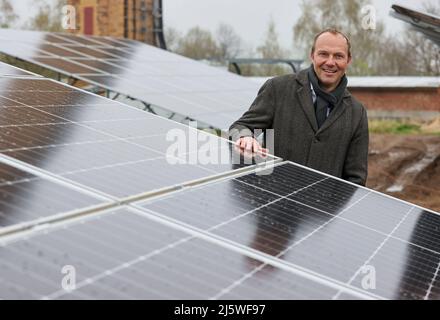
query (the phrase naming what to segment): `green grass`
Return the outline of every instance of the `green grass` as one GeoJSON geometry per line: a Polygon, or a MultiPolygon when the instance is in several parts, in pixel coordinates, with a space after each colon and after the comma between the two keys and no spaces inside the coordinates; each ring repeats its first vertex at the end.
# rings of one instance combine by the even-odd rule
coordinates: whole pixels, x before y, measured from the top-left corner
{"type": "Polygon", "coordinates": [[[425,134],[421,128],[421,125],[413,123],[395,120],[369,120],[369,129],[371,133],[377,133],[398,134],[425,134]]]}

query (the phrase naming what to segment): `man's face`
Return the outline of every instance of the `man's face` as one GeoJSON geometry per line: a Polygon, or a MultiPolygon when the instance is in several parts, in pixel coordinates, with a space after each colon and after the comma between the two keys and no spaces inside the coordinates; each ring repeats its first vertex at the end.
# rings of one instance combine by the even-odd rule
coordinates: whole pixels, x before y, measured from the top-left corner
{"type": "Polygon", "coordinates": [[[351,57],[348,57],[348,45],[346,39],[340,34],[334,34],[326,32],[319,36],[316,42],[314,52],[310,55],[314,68],[315,72],[321,84],[326,91],[331,91],[335,89],[339,83],[351,61],[351,57]]]}

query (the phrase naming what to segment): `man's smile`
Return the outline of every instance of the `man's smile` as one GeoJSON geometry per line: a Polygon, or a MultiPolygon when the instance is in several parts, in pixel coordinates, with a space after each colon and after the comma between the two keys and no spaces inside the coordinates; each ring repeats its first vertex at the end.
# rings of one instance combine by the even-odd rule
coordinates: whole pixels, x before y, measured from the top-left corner
{"type": "Polygon", "coordinates": [[[332,74],[336,73],[338,70],[324,69],[323,67],[322,69],[325,73],[332,74]]]}

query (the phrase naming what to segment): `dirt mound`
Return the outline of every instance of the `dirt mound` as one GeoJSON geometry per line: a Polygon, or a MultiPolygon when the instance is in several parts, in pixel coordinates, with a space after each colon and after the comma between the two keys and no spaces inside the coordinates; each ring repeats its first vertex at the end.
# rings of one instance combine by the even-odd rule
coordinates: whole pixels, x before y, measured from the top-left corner
{"type": "Polygon", "coordinates": [[[438,117],[427,123],[422,125],[422,130],[426,132],[432,132],[430,133],[436,132],[440,132],[440,117],[438,117]]]}
{"type": "Polygon", "coordinates": [[[371,188],[436,211],[440,212],[440,136],[409,135],[411,136],[379,134],[371,134],[370,139],[369,164],[369,177],[366,185],[371,188]]]}

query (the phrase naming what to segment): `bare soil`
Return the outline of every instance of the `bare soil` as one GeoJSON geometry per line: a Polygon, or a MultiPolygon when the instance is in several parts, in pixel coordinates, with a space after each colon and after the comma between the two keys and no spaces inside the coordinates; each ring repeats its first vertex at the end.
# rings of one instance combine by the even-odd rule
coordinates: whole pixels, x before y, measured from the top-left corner
{"type": "Polygon", "coordinates": [[[369,174],[367,182],[367,187],[371,188],[435,211],[440,212],[440,136],[436,135],[403,135],[381,134],[371,134],[370,139],[369,162],[369,174]]]}

